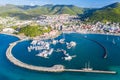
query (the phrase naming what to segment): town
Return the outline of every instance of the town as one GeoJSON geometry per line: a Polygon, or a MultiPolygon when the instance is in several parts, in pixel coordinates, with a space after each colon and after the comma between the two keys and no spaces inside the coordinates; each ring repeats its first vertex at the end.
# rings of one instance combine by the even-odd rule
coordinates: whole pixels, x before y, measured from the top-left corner
{"type": "Polygon", "coordinates": [[[43,26],[43,28],[47,28],[47,26],[50,26],[51,27],[51,31],[50,32],[46,32],[43,34],[41,35],[47,36],[45,35],[54,36],[60,32],[60,31],[65,32],[72,32],[83,33],[83,34],[87,33],[91,33],[108,34],[116,35],[120,34],[120,23],[108,22],[95,22],[89,23],[91,22],[86,22],[86,23],[80,20],[79,16],[72,16],[68,14],[62,14],[60,15],[42,15],[36,18],[34,18],[31,20],[20,20],[16,18],[12,17],[6,17],[4,18],[0,17],[0,31],[3,33],[18,33],[20,30],[20,28],[25,27],[29,25],[33,25],[31,26],[38,25],[43,26]]]}

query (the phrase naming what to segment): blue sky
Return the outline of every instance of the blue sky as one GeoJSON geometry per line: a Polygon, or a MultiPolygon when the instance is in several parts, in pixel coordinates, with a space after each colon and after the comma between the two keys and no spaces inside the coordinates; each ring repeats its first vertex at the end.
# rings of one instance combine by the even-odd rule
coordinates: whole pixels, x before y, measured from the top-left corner
{"type": "Polygon", "coordinates": [[[96,7],[103,7],[103,6],[117,2],[120,2],[120,0],[0,0],[0,5],[10,4],[21,5],[38,5],[53,4],[62,4],[71,5],[75,5],[81,7],[93,7],[91,8],[96,7]]]}

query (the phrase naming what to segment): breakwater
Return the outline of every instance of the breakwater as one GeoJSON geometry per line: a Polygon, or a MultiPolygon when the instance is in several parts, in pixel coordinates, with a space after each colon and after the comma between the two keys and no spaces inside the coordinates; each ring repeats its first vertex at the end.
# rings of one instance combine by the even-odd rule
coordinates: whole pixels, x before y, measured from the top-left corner
{"type": "Polygon", "coordinates": [[[63,71],[70,72],[80,72],[93,73],[99,73],[104,74],[102,73],[107,74],[116,74],[116,72],[114,71],[108,71],[94,70],[90,70],[76,69],[64,69],[66,68],[62,65],[55,65],[51,67],[46,67],[36,66],[21,62],[21,61],[15,58],[12,54],[12,49],[16,44],[25,40],[24,38],[24,40],[20,40],[13,43],[11,43],[6,52],[6,55],[7,59],[15,65],[17,66],[31,70],[39,71],[50,72],[65,72],[63,71]]]}
{"type": "Polygon", "coordinates": [[[107,58],[108,55],[107,50],[101,43],[95,40],[85,37],[82,38],[92,41],[93,42],[94,42],[100,46],[104,51],[104,53],[103,58],[107,58]]]}

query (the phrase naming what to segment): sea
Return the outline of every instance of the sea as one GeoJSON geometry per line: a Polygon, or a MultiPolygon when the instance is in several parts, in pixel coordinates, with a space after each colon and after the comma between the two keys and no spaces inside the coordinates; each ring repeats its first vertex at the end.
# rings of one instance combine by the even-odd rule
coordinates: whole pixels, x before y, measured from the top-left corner
{"type": "MultiPolygon", "coordinates": [[[[15,65],[9,61],[6,57],[6,51],[10,43],[20,40],[18,38],[13,36],[2,34],[0,34],[0,80],[120,80],[120,36],[107,35],[99,34],[87,34],[69,33],[70,34],[66,33],[64,34],[62,34],[56,38],[55,39],[55,40],[59,40],[63,38],[65,39],[65,42],[69,42],[72,41],[76,42],[76,46],[69,49],[66,48],[66,44],[61,44],[59,43],[55,45],[51,45],[51,49],[52,48],[55,50],[60,49],[64,49],[69,55],[74,56],[74,55],[77,57],[73,57],[71,61],[67,61],[64,59],[63,58],[64,55],[60,52],[58,52],[54,51],[49,57],[50,58],[43,58],[35,55],[39,53],[39,51],[34,51],[28,52],[27,47],[30,46],[31,40],[25,41],[19,43],[13,48],[12,52],[13,56],[17,58],[19,60],[25,63],[37,66],[41,66],[50,67],[54,65],[59,64],[64,65],[66,69],[81,69],[85,67],[85,64],[89,62],[90,63],[90,67],[96,70],[116,71],[118,73],[116,74],[104,74],[92,73],[72,72],[59,72],[55,73],[51,72],[44,72],[34,71],[22,68],[15,65]],[[105,51],[106,49],[107,54],[107,58],[104,58],[105,51]],[[100,44],[103,46],[102,48],[100,45],[100,44]],[[105,50],[103,48],[104,46],[105,50]]],[[[47,40],[48,42],[51,40],[47,40]]]]}

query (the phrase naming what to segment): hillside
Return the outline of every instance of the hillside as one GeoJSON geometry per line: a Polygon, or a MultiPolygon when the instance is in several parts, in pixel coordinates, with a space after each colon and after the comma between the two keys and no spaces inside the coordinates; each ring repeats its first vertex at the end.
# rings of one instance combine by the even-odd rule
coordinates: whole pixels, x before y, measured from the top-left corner
{"type": "Polygon", "coordinates": [[[21,19],[29,19],[33,17],[35,17],[41,15],[48,15],[63,14],[68,14],[72,15],[83,14],[84,11],[85,10],[76,6],[70,5],[49,5],[37,6],[39,5],[33,6],[26,6],[28,5],[20,6],[13,5],[7,4],[9,5],[1,6],[0,7],[0,16],[5,17],[6,16],[17,17],[21,19]]]}
{"type": "Polygon", "coordinates": [[[91,13],[93,14],[89,16],[89,21],[105,21],[103,22],[107,21],[116,22],[120,22],[120,3],[117,2],[117,3],[112,4],[104,7],[100,9],[95,11],[96,12],[91,13]]]}

